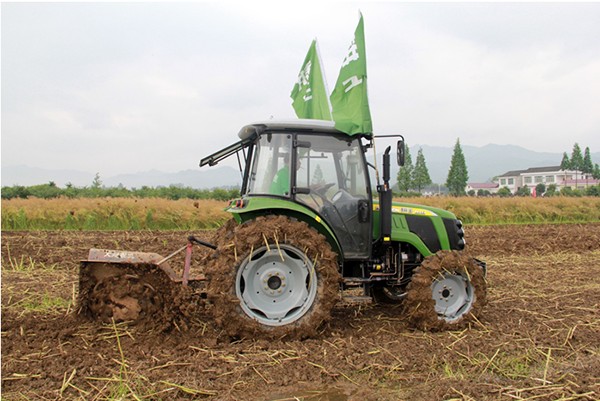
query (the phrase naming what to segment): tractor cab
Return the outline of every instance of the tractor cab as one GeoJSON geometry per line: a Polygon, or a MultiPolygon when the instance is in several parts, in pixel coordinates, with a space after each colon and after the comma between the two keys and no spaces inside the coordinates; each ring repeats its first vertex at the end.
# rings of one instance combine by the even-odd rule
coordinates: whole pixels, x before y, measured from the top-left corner
{"type": "Polygon", "coordinates": [[[372,213],[373,209],[371,188],[365,156],[366,147],[362,143],[361,136],[349,136],[336,130],[332,121],[295,120],[291,121],[248,125],[238,133],[241,141],[217,154],[209,156],[201,161],[201,166],[205,164],[216,164],[218,157],[223,158],[236,151],[244,150],[245,165],[241,196],[250,203],[257,198],[272,198],[271,208],[282,207],[282,201],[294,203],[313,214],[317,222],[325,222],[334,235],[345,260],[368,259],[371,254],[373,223],[372,213]]]}

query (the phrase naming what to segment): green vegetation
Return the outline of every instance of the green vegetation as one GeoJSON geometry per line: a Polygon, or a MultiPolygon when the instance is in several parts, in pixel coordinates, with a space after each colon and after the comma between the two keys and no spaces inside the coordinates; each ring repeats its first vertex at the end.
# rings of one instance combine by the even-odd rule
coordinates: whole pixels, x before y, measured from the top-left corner
{"type": "Polygon", "coordinates": [[[399,170],[397,176],[397,187],[400,192],[401,196],[414,196],[410,194],[419,194],[426,187],[432,183],[422,149],[419,148],[417,156],[416,163],[413,165],[409,147],[405,145],[405,163],[399,170]],[[415,190],[418,192],[411,192],[411,190],[415,190]]]}
{"type": "Polygon", "coordinates": [[[451,195],[458,196],[465,195],[465,189],[468,179],[468,172],[464,155],[461,148],[459,139],[457,139],[451,160],[451,163],[446,182],[446,186],[447,186],[451,195]]]}
{"type": "Polygon", "coordinates": [[[413,187],[413,174],[414,168],[411,155],[410,150],[407,144],[405,144],[405,157],[404,166],[400,167],[399,171],[397,175],[397,186],[400,192],[405,193],[409,192],[413,187]]]}
{"type": "Polygon", "coordinates": [[[129,189],[120,185],[116,187],[104,187],[97,175],[90,187],[78,187],[68,184],[63,188],[58,187],[55,183],[51,181],[46,184],[24,187],[26,186],[4,186],[1,190],[1,195],[2,199],[13,199],[18,198],[25,199],[31,197],[43,199],[51,199],[63,197],[71,199],[86,198],[160,198],[173,200],[184,199],[192,199],[196,200],[205,199],[211,199],[225,201],[239,196],[240,188],[234,188],[228,189],[218,188],[210,190],[204,189],[196,189],[188,187],[173,185],[166,187],[151,187],[143,186],[138,189],[129,189]]]}
{"type": "Polygon", "coordinates": [[[431,180],[424,156],[421,147],[418,152],[415,167],[413,173],[413,180],[414,188],[419,192],[428,185],[432,184],[432,180],[431,180]]]}
{"type": "Polygon", "coordinates": [[[578,143],[574,143],[570,159],[567,152],[563,152],[563,156],[560,165],[562,170],[576,170],[588,175],[591,175],[595,179],[600,179],[600,165],[592,163],[591,155],[589,147],[586,147],[584,152],[582,155],[581,148],[578,143]]]}

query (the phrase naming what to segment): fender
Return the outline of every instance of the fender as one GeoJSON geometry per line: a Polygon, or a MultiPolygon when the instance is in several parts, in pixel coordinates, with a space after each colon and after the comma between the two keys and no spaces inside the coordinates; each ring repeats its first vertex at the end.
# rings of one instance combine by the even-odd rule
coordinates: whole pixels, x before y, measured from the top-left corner
{"type": "Polygon", "coordinates": [[[343,260],[343,251],[338,241],[331,228],[320,215],[316,213],[311,209],[301,204],[293,202],[289,200],[275,197],[268,197],[264,196],[256,197],[250,196],[232,200],[224,210],[231,213],[233,218],[240,224],[253,219],[259,216],[270,215],[285,215],[307,223],[311,227],[315,229],[320,233],[324,235],[334,251],[338,254],[341,260],[343,260]]]}

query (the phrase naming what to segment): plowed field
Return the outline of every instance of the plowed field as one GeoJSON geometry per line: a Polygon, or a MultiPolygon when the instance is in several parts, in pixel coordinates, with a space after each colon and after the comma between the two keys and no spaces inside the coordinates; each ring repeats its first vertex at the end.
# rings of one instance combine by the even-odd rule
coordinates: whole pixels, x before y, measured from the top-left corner
{"type": "MultiPolygon", "coordinates": [[[[47,399],[117,400],[122,399],[295,400],[431,400],[454,399],[495,400],[531,399],[540,400],[600,400],[600,224],[580,225],[555,225],[471,227],[467,229],[468,252],[488,263],[488,302],[478,322],[462,332],[426,332],[411,330],[400,307],[338,302],[331,320],[313,339],[291,341],[235,340],[217,329],[203,313],[169,326],[145,327],[87,321],[74,313],[77,292],[79,260],[84,259],[90,247],[145,251],[167,255],[185,244],[186,232],[2,232],[2,400],[47,399]]],[[[173,261],[171,266],[183,266],[182,255],[173,261]]],[[[212,233],[208,232],[196,235],[209,240],[212,233]]],[[[202,256],[200,251],[194,257],[196,265],[202,256]]]]}

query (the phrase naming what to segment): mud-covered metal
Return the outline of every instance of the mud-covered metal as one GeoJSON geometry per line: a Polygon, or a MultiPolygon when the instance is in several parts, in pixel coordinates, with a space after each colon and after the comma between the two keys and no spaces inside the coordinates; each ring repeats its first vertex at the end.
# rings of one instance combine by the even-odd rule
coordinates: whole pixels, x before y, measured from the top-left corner
{"type": "MultiPolygon", "coordinates": [[[[101,249],[92,248],[89,252],[87,260],[81,261],[81,269],[92,269],[95,271],[94,275],[106,276],[100,271],[103,269],[113,271],[121,266],[134,266],[137,264],[150,264],[157,265],[173,282],[184,282],[184,277],[177,274],[170,266],[164,257],[156,253],[101,249]],[[112,265],[113,269],[107,267],[112,265]]],[[[191,275],[188,266],[186,285],[188,281],[203,281],[207,279],[203,274],[191,275]]],[[[189,248],[186,244],[180,251],[189,248]]]]}

